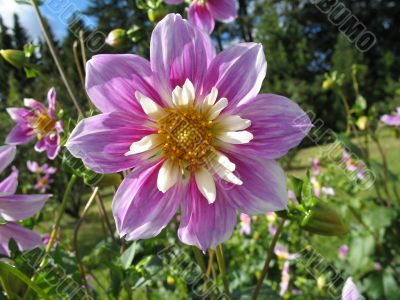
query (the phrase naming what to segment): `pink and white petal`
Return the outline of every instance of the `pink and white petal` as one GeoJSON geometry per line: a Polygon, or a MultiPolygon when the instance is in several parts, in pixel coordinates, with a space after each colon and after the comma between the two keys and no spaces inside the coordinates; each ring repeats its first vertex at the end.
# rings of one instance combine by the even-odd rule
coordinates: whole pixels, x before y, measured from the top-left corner
{"type": "Polygon", "coordinates": [[[184,2],[184,0],[164,0],[164,2],[170,5],[176,5],[184,2]]]}
{"type": "Polygon", "coordinates": [[[25,144],[31,141],[35,136],[33,130],[29,127],[22,123],[17,123],[14,128],[10,131],[6,139],[5,143],[11,145],[18,145],[25,144]]]}
{"type": "Polygon", "coordinates": [[[4,146],[0,146],[0,173],[2,173],[11,163],[14,159],[16,154],[16,147],[11,145],[2,145],[4,146]]]}
{"type": "Polygon", "coordinates": [[[381,117],[381,121],[386,124],[389,125],[396,126],[400,126],[400,115],[384,115],[381,117]]]}
{"type": "Polygon", "coordinates": [[[30,172],[34,173],[38,173],[40,170],[39,164],[35,161],[29,161],[28,159],[27,164],[27,168],[30,172]]]}
{"type": "Polygon", "coordinates": [[[52,196],[47,194],[29,195],[17,195],[0,195],[0,217],[7,221],[17,221],[32,217],[36,213],[41,210],[46,201],[52,196]]]}
{"type": "Polygon", "coordinates": [[[99,173],[114,173],[129,169],[135,166],[142,161],[141,154],[125,156],[125,153],[128,152],[132,143],[140,140],[145,136],[154,133],[154,129],[150,129],[144,125],[145,121],[144,116],[130,112],[131,113],[119,112],[106,113],[98,115],[82,120],[75,128],[66,144],[67,149],[71,152],[72,155],[83,160],[84,164],[93,170],[99,173]]]}
{"type": "Polygon", "coordinates": [[[50,137],[48,136],[44,138],[46,146],[47,155],[50,160],[54,160],[58,155],[61,148],[60,138],[58,133],[54,135],[56,136],[50,137]]]}
{"type": "Polygon", "coordinates": [[[13,239],[16,243],[20,251],[24,251],[31,250],[38,247],[41,247],[43,244],[41,236],[36,233],[17,224],[12,223],[8,223],[0,226],[0,254],[9,257],[11,254],[8,246],[10,240],[13,239]]]}
{"type": "Polygon", "coordinates": [[[227,157],[236,165],[236,170],[234,174],[244,183],[241,185],[233,185],[221,179],[218,183],[218,191],[221,191],[232,207],[248,215],[253,215],[264,214],[268,212],[277,211],[286,209],[288,202],[288,196],[286,186],[286,178],[282,169],[276,161],[272,160],[259,159],[255,157],[250,159],[237,154],[226,153],[227,157]]]}
{"type": "Polygon", "coordinates": [[[215,58],[211,63],[206,76],[207,80],[205,82],[203,89],[207,94],[215,86],[218,90],[218,98],[224,97],[228,99],[229,103],[228,110],[230,110],[239,104],[243,104],[248,102],[256,96],[259,92],[263,81],[266,75],[267,65],[264,54],[263,49],[261,44],[253,43],[241,43],[221,52],[215,58]]]}
{"type": "Polygon", "coordinates": [[[56,91],[54,87],[52,87],[48,92],[47,96],[48,102],[48,114],[52,117],[50,118],[56,119],[56,91]]]}
{"type": "Polygon", "coordinates": [[[230,204],[223,194],[217,191],[217,197],[214,203],[209,204],[207,200],[200,192],[197,187],[195,180],[192,176],[189,182],[188,193],[181,205],[182,213],[181,221],[178,233],[179,238],[184,244],[193,245],[205,251],[209,248],[213,249],[217,246],[230,238],[236,224],[236,210],[230,204]]]}
{"type": "Polygon", "coordinates": [[[45,138],[41,138],[43,139],[38,140],[35,145],[34,147],[35,151],[40,152],[38,153],[43,152],[46,150],[46,145],[45,138]]]}
{"type": "Polygon", "coordinates": [[[94,104],[101,112],[106,113],[117,111],[133,111],[137,113],[143,113],[140,105],[135,96],[135,92],[137,91],[157,102],[160,103],[160,97],[153,87],[155,86],[152,81],[152,72],[148,61],[136,55],[128,54],[113,54],[111,55],[103,54],[101,55],[95,55],[92,59],[87,62],[86,90],[91,100],[94,104]]]}
{"type": "Polygon", "coordinates": [[[189,7],[188,14],[188,20],[193,24],[202,30],[209,34],[211,34],[214,29],[215,23],[214,19],[210,11],[206,5],[198,4],[197,2],[193,2],[189,7]]]}
{"type": "Polygon", "coordinates": [[[306,113],[294,102],[282,96],[271,94],[261,94],[250,102],[237,108],[235,112],[243,118],[251,121],[251,125],[247,130],[253,134],[254,138],[248,144],[238,145],[234,146],[235,151],[239,153],[251,156],[257,156],[269,159],[276,159],[286,154],[290,149],[295,147],[305,138],[312,127],[312,123],[306,113]]]}
{"type": "Polygon", "coordinates": [[[36,100],[28,98],[25,98],[24,101],[24,105],[27,107],[31,108],[40,112],[47,112],[47,110],[45,106],[40,102],[36,100]]]}
{"type": "Polygon", "coordinates": [[[363,298],[360,293],[358,289],[354,283],[353,282],[351,277],[349,277],[346,281],[342,291],[342,300],[362,300],[363,298]]]}
{"type": "Polygon", "coordinates": [[[162,21],[158,23],[153,32],[151,39],[150,54],[151,68],[154,74],[155,84],[160,92],[161,97],[168,103],[171,98],[172,92],[176,86],[183,86],[188,78],[193,84],[198,94],[201,86],[206,74],[208,65],[215,55],[215,50],[209,37],[204,33],[185,20],[178,14],[168,14],[162,21]]]}
{"type": "Polygon", "coordinates": [[[30,110],[23,108],[7,108],[6,110],[9,115],[10,115],[11,119],[15,121],[16,122],[27,123],[27,119],[30,117],[34,116],[34,113],[30,110]]]}
{"type": "Polygon", "coordinates": [[[10,175],[0,182],[0,195],[1,193],[6,194],[15,194],[16,191],[18,186],[18,177],[19,173],[17,169],[14,166],[12,172],[10,175]]]}
{"type": "Polygon", "coordinates": [[[207,6],[216,20],[223,22],[230,22],[234,20],[237,16],[236,0],[207,0],[207,6]]]}
{"type": "Polygon", "coordinates": [[[120,236],[130,240],[147,239],[158,235],[167,225],[178,209],[181,201],[181,198],[185,196],[184,186],[178,183],[164,194],[157,189],[157,179],[162,161],[152,166],[147,165],[134,169],[123,181],[114,197],[112,205],[112,209],[118,232],[120,236]]]}

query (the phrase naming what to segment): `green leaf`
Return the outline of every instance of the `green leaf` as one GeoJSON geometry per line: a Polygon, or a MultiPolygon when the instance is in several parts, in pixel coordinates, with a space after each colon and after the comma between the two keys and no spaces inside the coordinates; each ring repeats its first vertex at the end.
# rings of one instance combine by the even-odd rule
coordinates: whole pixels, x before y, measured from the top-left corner
{"type": "Polygon", "coordinates": [[[16,268],[15,267],[0,261],[0,275],[6,275],[11,274],[15,276],[25,283],[27,285],[40,296],[41,299],[48,299],[47,295],[46,295],[42,289],[33,282],[24,274],[16,268]]]}
{"type": "Polygon", "coordinates": [[[370,257],[374,251],[374,240],[372,236],[368,234],[364,236],[357,236],[353,238],[350,247],[349,262],[355,274],[359,270],[366,266],[370,264],[370,257]]]}
{"type": "Polygon", "coordinates": [[[363,218],[363,219],[368,226],[369,227],[375,230],[378,230],[382,228],[388,227],[396,217],[396,211],[392,209],[386,207],[378,206],[377,206],[370,209],[364,213],[363,218]]]}
{"type": "Polygon", "coordinates": [[[400,290],[394,278],[395,274],[394,276],[390,270],[386,269],[383,275],[383,286],[385,294],[385,299],[390,300],[396,300],[400,299],[400,290]]]}
{"type": "Polygon", "coordinates": [[[138,245],[135,241],[128,249],[124,251],[120,258],[120,261],[124,269],[126,270],[130,267],[135,256],[135,254],[138,248],[138,245]]]}
{"type": "Polygon", "coordinates": [[[289,179],[292,185],[293,191],[295,195],[299,202],[300,204],[301,202],[302,198],[302,194],[301,196],[303,186],[303,182],[302,180],[298,178],[293,176],[289,176],[289,179]]]}

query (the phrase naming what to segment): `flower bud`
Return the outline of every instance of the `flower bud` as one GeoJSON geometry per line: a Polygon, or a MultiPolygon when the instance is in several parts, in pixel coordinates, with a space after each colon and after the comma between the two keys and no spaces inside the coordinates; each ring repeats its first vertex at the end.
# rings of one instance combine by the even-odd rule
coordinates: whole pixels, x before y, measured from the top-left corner
{"type": "Polygon", "coordinates": [[[106,41],[106,43],[112,47],[117,48],[124,46],[128,41],[126,32],[124,29],[118,28],[113,30],[108,34],[108,35],[105,41],[106,41]]]}
{"type": "Polygon", "coordinates": [[[23,68],[27,62],[27,59],[25,55],[25,52],[23,51],[11,49],[7,49],[7,50],[2,49],[0,52],[1,56],[8,62],[17,68],[23,68]]]}
{"type": "Polygon", "coordinates": [[[365,116],[361,116],[356,122],[357,127],[361,130],[365,130],[367,126],[368,118],[365,116]]]}
{"type": "Polygon", "coordinates": [[[313,207],[308,210],[304,218],[302,219],[300,224],[302,228],[313,233],[329,236],[336,236],[343,235],[347,233],[347,228],[338,212],[336,210],[332,205],[322,201],[318,201],[313,207]]]}
{"type": "Polygon", "coordinates": [[[162,8],[157,8],[159,9],[149,9],[148,12],[148,17],[151,23],[156,23],[162,20],[167,14],[166,10],[162,8]]]}
{"type": "Polygon", "coordinates": [[[329,91],[332,88],[333,84],[333,80],[330,78],[329,78],[325,80],[324,81],[322,85],[322,89],[325,91],[329,91]]]}
{"type": "Polygon", "coordinates": [[[171,285],[175,285],[175,281],[174,277],[170,276],[167,276],[167,284],[173,286],[171,285]]]}

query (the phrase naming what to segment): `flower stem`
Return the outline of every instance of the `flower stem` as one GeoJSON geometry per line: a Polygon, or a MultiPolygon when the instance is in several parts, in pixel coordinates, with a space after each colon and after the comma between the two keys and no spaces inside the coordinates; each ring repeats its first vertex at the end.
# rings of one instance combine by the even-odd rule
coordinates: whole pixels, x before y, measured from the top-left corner
{"type": "Polygon", "coordinates": [[[90,207],[94,201],[99,189],[98,187],[95,187],[92,194],[89,199],[82,213],[80,218],[77,223],[75,227],[73,239],[73,247],[75,251],[76,255],[76,257],[79,267],[83,284],[84,284],[85,289],[87,298],[90,299],[90,290],[87,282],[86,275],[85,267],[83,264],[78,245],[78,236],[79,230],[83,222],[87,215],[88,211],[90,207]]]}
{"type": "Polygon", "coordinates": [[[115,244],[117,242],[114,236],[114,232],[111,225],[110,221],[108,217],[106,209],[105,209],[103,201],[100,195],[98,193],[96,196],[96,201],[98,205],[101,212],[101,214],[108,230],[110,234],[112,240],[115,244]]]}
{"type": "Polygon", "coordinates": [[[195,258],[203,273],[206,274],[207,271],[205,263],[202,255],[200,251],[197,247],[193,246],[192,247],[193,251],[195,256],[195,258]]]}
{"type": "Polygon", "coordinates": [[[30,1],[33,7],[39,22],[40,26],[45,38],[47,44],[52,55],[61,77],[64,84],[65,85],[69,95],[71,98],[80,116],[83,116],[83,112],[80,107],[76,97],[75,96],[72,90],[71,86],[63,69],[60,58],[58,55],[54,45],[50,38],[50,36],[46,27],[44,21],[37,4],[37,0],[32,0],[30,1]]]}
{"type": "Polygon", "coordinates": [[[221,245],[218,245],[216,248],[216,256],[219,269],[222,277],[224,289],[225,293],[227,298],[230,299],[232,298],[229,290],[229,286],[227,278],[226,273],[225,263],[223,255],[223,250],[221,245]]]}
{"type": "Polygon", "coordinates": [[[254,291],[252,299],[255,300],[257,299],[261,290],[263,283],[264,280],[268,273],[269,269],[269,265],[273,255],[276,244],[282,231],[284,223],[284,218],[280,223],[268,249],[267,255],[262,272],[259,279],[257,283],[256,289],[254,291]]]}

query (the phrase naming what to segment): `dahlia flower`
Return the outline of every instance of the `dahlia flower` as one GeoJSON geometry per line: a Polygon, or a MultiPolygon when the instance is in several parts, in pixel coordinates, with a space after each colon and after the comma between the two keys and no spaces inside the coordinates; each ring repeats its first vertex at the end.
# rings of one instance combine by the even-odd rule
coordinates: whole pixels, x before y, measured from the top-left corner
{"type": "Polygon", "coordinates": [[[382,116],[381,119],[382,122],[388,125],[399,127],[400,127],[400,107],[397,107],[397,110],[395,115],[387,115],[387,114],[382,116]]]}
{"type": "MultiPolygon", "coordinates": [[[[235,0],[193,0],[189,7],[188,14],[188,18],[190,22],[206,32],[206,33],[210,33],[214,30],[215,24],[215,20],[226,23],[233,21],[237,16],[236,8],[236,4],[235,0]]],[[[184,0],[164,0],[168,4],[175,5],[184,2],[184,0]]]]}
{"type": "Polygon", "coordinates": [[[37,141],[35,145],[35,150],[38,152],[42,152],[46,151],[49,159],[55,159],[60,150],[60,138],[59,134],[63,131],[63,123],[57,119],[56,112],[56,93],[54,88],[51,88],[48,93],[47,97],[49,106],[47,110],[43,104],[33,99],[24,99],[24,105],[30,109],[20,108],[8,108],[7,111],[16,124],[9,134],[6,139],[6,144],[17,145],[28,143],[36,137],[37,141]]]}
{"type": "Polygon", "coordinates": [[[182,242],[204,249],[212,248],[229,239],[235,226],[237,210],[249,215],[260,214],[285,209],[287,205],[286,179],[283,171],[275,159],[285,155],[289,149],[299,144],[310,128],[310,120],[297,104],[281,96],[269,94],[258,94],[266,72],[266,63],[261,45],[253,43],[239,44],[217,55],[208,36],[179,16],[171,13],[157,25],[152,34],[150,52],[150,62],[136,55],[96,55],[88,62],[86,84],[87,92],[93,103],[102,113],[81,121],[72,132],[66,146],[73,155],[81,159],[90,168],[99,173],[112,173],[133,169],[119,187],[113,200],[112,209],[119,234],[129,240],[146,239],[156,236],[181,208],[181,219],[178,235],[182,242]]]}
{"type": "MultiPolygon", "coordinates": [[[[18,171],[14,168],[11,174],[2,181],[0,183],[0,255],[6,256],[10,256],[10,252],[8,246],[10,239],[14,239],[18,247],[22,251],[32,249],[42,245],[42,240],[39,235],[13,222],[29,218],[42,208],[45,202],[51,195],[21,195],[15,194],[18,184],[18,171]]],[[[11,163],[15,156],[16,151],[15,146],[8,146],[0,146],[0,173],[11,163]]]]}

